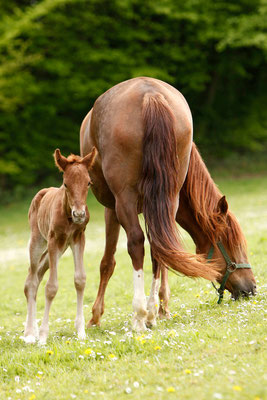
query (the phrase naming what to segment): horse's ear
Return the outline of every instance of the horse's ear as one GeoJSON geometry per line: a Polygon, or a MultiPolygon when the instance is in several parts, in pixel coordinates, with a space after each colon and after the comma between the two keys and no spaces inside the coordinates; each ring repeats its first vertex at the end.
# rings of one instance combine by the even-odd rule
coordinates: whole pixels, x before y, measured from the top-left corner
{"type": "Polygon", "coordinates": [[[219,213],[225,215],[226,215],[226,214],[228,210],[228,204],[224,195],[219,201],[217,206],[218,210],[219,213]]]}
{"type": "Polygon", "coordinates": [[[82,163],[85,165],[88,170],[90,170],[92,167],[94,163],[96,155],[97,155],[97,150],[94,146],[92,150],[87,156],[86,156],[82,159],[82,163]]]}
{"type": "Polygon", "coordinates": [[[59,149],[56,149],[54,153],[54,158],[56,166],[58,167],[60,171],[64,172],[65,169],[68,163],[67,159],[63,156],[62,157],[61,153],[59,149]]]}

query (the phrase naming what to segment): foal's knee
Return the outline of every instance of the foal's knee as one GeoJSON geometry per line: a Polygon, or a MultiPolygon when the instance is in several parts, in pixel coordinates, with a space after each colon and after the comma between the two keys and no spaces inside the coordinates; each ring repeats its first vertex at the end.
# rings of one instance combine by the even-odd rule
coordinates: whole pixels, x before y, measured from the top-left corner
{"type": "Polygon", "coordinates": [[[27,278],[24,287],[24,293],[27,299],[29,298],[29,297],[32,293],[34,294],[34,298],[36,298],[36,293],[38,286],[37,281],[35,279],[31,279],[27,278]]]}
{"type": "Polygon", "coordinates": [[[84,290],[86,282],[86,275],[85,273],[83,274],[79,274],[78,276],[78,274],[74,276],[74,281],[76,290],[84,290]]]}
{"type": "Polygon", "coordinates": [[[56,283],[47,283],[45,289],[45,294],[47,299],[51,301],[52,300],[53,300],[58,290],[58,284],[56,283]]]}

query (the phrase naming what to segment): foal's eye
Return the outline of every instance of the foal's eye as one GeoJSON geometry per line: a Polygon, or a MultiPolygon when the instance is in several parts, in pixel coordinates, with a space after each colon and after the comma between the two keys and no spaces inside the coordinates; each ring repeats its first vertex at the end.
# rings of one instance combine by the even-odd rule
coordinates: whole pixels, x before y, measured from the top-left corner
{"type": "Polygon", "coordinates": [[[88,183],[88,188],[92,183],[90,180],[88,183]]]}
{"type": "Polygon", "coordinates": [[[64,182],[64,187],[67,188],[67,186],[64,182]]]}

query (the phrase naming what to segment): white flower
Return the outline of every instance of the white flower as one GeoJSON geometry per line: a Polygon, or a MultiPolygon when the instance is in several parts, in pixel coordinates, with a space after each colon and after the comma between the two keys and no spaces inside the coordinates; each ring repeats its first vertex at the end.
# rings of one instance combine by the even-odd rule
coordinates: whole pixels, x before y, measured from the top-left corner
{"type": "Polygon", "coordinates": [[[140,384],[139,386],[139,382],[135,381],[133,384],[133,385],[135,388],[139,388],[140,384]]]}
{"type": "Polygon", "coordinates": [[[126,393],[129,394],[132,392],[131,388],[129,387],[128,386],[125,390],[126,393]]]}
{"type": "Polygon", "coordinates": [[[223,397],[221,393],[214,393],[213,396],[215,399],[223,399],[223,397]]]}
{"type": "Polygon", "coordinates": [[[20,377],[19,376],[15,376],[15,382],[19,383],[18,382],[20,381],[20,377]]]}

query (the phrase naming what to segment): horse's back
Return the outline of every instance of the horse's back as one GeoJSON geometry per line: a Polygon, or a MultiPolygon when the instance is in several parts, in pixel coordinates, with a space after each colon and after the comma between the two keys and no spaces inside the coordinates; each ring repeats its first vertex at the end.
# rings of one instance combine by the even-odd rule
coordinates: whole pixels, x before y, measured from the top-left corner
{"type": "Polygon", "coordinates": [[[59,190],[60,189],[53,187],[45,188],[39,191],[34,197],[31,203],[29,211],[29,218],[30,224],[32,229],[38,228],[42,235],[46,237],[49,229],[50,221],[50,216],[53,209],[53,203],[56,196],[59,190]]]}
{"type": "Polygon", "coordinates": [[[97,99],[92,110],[86,117],[81,128],[81,154],[86,155],[94,145],[99,153],[92,171],[94,185],[93,190],[99,201],[106,206],[113,208],[114,204],[114,194],[123,191],[125,187],[130,187],[135,191],[140,180],[143,156],[144,126],[143,108],[146,96],[161,96],[165,99],[174,121],[174,133],[179,155],[186,162],[187,155],[183,152],[184,148],[189,148],[192,141],[192,120],[191,113],[186,101],[180,92],[166,83],[152,78],[141,77],[132,79],[121,83],[111,88],[97,99]]]}
{"type": "Polygon", "coordinates": [[[142,143],[144,130],[143,129],[143,122],[142,113],[144,98],[147,94],[155,95],[160,94],[165,98],[175,116],[176,130],[177,135],[192,132],[192,119],[190,110],[186,101],[182,95],[178,90],[164,82],[151,78],[135,78],[121,83],[111,88],[97,99],[92,110],[91,133],[96,143],[99,147],[101,153],[109,152],[105,139],[106,137],[108,142],[115,141],[117,145],[127,150],[127,147],[131,149],[140,148],[142,143]]]}

